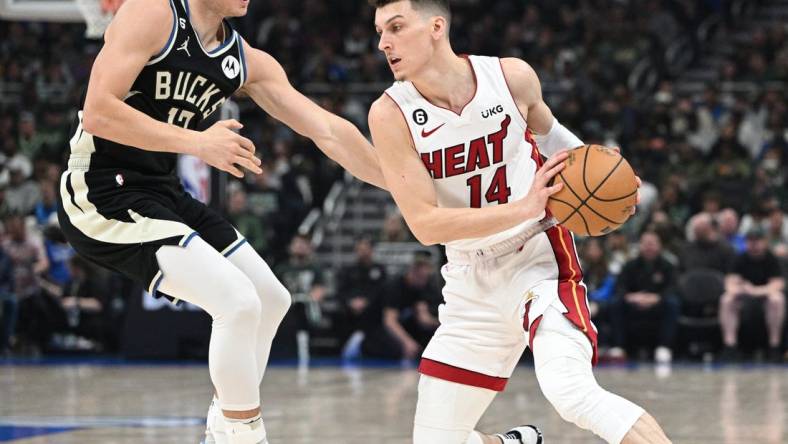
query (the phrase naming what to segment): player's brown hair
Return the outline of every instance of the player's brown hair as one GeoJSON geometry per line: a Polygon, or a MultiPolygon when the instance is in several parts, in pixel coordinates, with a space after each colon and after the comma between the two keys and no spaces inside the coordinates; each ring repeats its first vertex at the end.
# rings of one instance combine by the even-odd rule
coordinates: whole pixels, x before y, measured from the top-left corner
{"type": "MultiPolygon", "coordinates": [[[[449,2],[449,0],[409,0],[414,10],[419,10],[427,8],[435,9],[443,14],[448,21],[451,19],[451,12],[449,2]]],[[[406,0],[368,0],[369,4],[374,7],[377,8],[383,7],[390,4],[406,0]]]]}

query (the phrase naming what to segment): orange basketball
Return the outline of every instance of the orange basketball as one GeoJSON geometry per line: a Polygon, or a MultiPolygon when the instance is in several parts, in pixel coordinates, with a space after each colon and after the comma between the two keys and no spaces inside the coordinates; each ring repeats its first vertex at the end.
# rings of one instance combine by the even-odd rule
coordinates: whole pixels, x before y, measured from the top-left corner
{"type": "Polygon", "coordinates": [[[547,207],[560,224],[577,234],[585,236],[597,236],[606,234],[616,229],[628,220],[632,209],[636,205],[637,193],[636,175],[627,161],[615,150],[597,145],[587,145],[570,151],[564,170],[554,178],[554,182],[563,182],[564,186],[560,191],[549,198],[547,207]]]}

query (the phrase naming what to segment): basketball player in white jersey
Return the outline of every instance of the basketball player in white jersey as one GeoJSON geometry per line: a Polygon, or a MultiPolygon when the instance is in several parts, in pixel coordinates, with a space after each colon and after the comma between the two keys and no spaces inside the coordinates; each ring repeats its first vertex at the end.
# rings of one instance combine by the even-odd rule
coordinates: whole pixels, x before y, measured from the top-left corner
{"type": "Polygon", "coordinates": [[[327,155],[364,180],[382,185],[382,176],[370,144],[351,123],[325,111],[292,88],[281,66],[269,55],[250,47],[223,18],[246,15],[248,0],[129,0],[121,7],[105,34],[105,42],[92,69],[87,93],[77,119],[68,166],[61,179],[58,218],[69,241],[79,253],[94,262],[137,280],[154,295],[162,294],[188,301],[206,310],[213,318],[209,357],[210,375],[219,398],[210,407],[206,442],[238,444],[268,443],[261,418],[259,391],[274,334],[290,305],[291,297],[266,264],[227,221],[185,192],[175,172],[178,153],[195,155],[212,166],[242,178],[242,168],[260,174],[260,160],[255,157],[253,142],[233,132],[242,126],[236,121],[222,121],[200,132],[197,126],[235,92],[242,90],[263,109],[304,136],[311,138],[327,155]]]}
{"type": "Polygon", "coordinates": [[[424,244],[445,244],[448,261],[443,267],[445,304],[440,307],[441,325],[423,354],[413,437],[415,444],[542,443],[542,438],[535,426],[518,427],[505,434],[489,436],[473,430],[497,392],[503,389],[527,344],[533,349],[537,379],[545,396],[563,418],[593,432],[611,443],[669,443],[656,421],[640,407],[599,387],[591,371],[596,356],[596,331],[589,317],[586,294],[571,232],[556,225],[545,211],[546,199],[560,189],[560,185],[550,186],[550,179],[562,169],[567,150],[584,144],[556,120],[541,98],[541,87],[533,69],[522,60],[455,55],[448,39],[450,20],[449,0],[376,0],[375,26],[380,36],[379,48],[384,52],[397,81],[372,107],[369,114],[371,132],[386,183],[413,233],[424,244]],[[543,166],[541,155],[550,157],[543,166]]]}

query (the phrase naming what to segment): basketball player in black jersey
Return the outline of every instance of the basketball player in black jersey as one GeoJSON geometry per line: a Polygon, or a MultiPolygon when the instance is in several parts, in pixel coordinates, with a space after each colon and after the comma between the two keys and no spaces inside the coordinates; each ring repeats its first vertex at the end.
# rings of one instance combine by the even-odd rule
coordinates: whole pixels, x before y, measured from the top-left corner
{"type": "Polygon", "coordinates": [[[211,405],[206,442],[226,442],[232,444],[268,443],[260,415],[259,389],[275,332],[290,303],[290,296],[269,268],[228,222],[184,192],[175,173],[177,153],[195,155],[212,166],[242,178],[244,169],[256,174],[262,172],[251,141],[233,132],[243,126],[235,121],[220,121],[204,131],[197,131],[198,124],[217,110],[228,97],[241,89],[268,113],[315,142],[323,152],[361,179],[380,186],[384,183],[372,147],[353,125],[315,105],[291,87],[281,66],[270,55],[250,47],[231,27],[225,18],[245,15],[249,0],[128,0],[120,9],[105,34],[105,44],[95,60],[76,130],[70,142],[71,152],[67,171],[62,175],[58,216],[68,239],[80,255],[141,282],[153,294],[160,293],[195,304],[208,312],[213,319],[209,358],[210,375],[218,396],[211,405]]]}

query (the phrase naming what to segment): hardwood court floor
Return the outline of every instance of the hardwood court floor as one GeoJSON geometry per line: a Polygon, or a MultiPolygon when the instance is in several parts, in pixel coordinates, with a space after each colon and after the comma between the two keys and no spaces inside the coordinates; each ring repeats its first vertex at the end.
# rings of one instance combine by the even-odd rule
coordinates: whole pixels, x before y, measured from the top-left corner
{"type": "MultiPolygon", "coordinates": [[[[98,366],[84,365],[22,366],[0,365],[0,442],[78,444],[198,443],[203,429],[202,422],[211,393],[206,367],[198,366],[98,366]]],[[[675,444],[720,443],[776,444],[788,442],[788,367],[733,367],[715,370],[692,366],[675,366],[669,374],[658,375],[653,367],[597,369],[600,384],[644,406],[664,425],[675,444]]],[[[414,370],[323,367],[306,370],[276,367],[269,369],[262,391],[265,419],[271,444],[408,444],[416,396],[417,375],[414,370]]],[[[542,427],[548,444],[600,443],[599,439],[562,421],[539,392],[532,369],[520,367],[505,392],[496,399],[480,424],[481,431],[499,432],[514,424],[535,423],[542,427]]]]}

